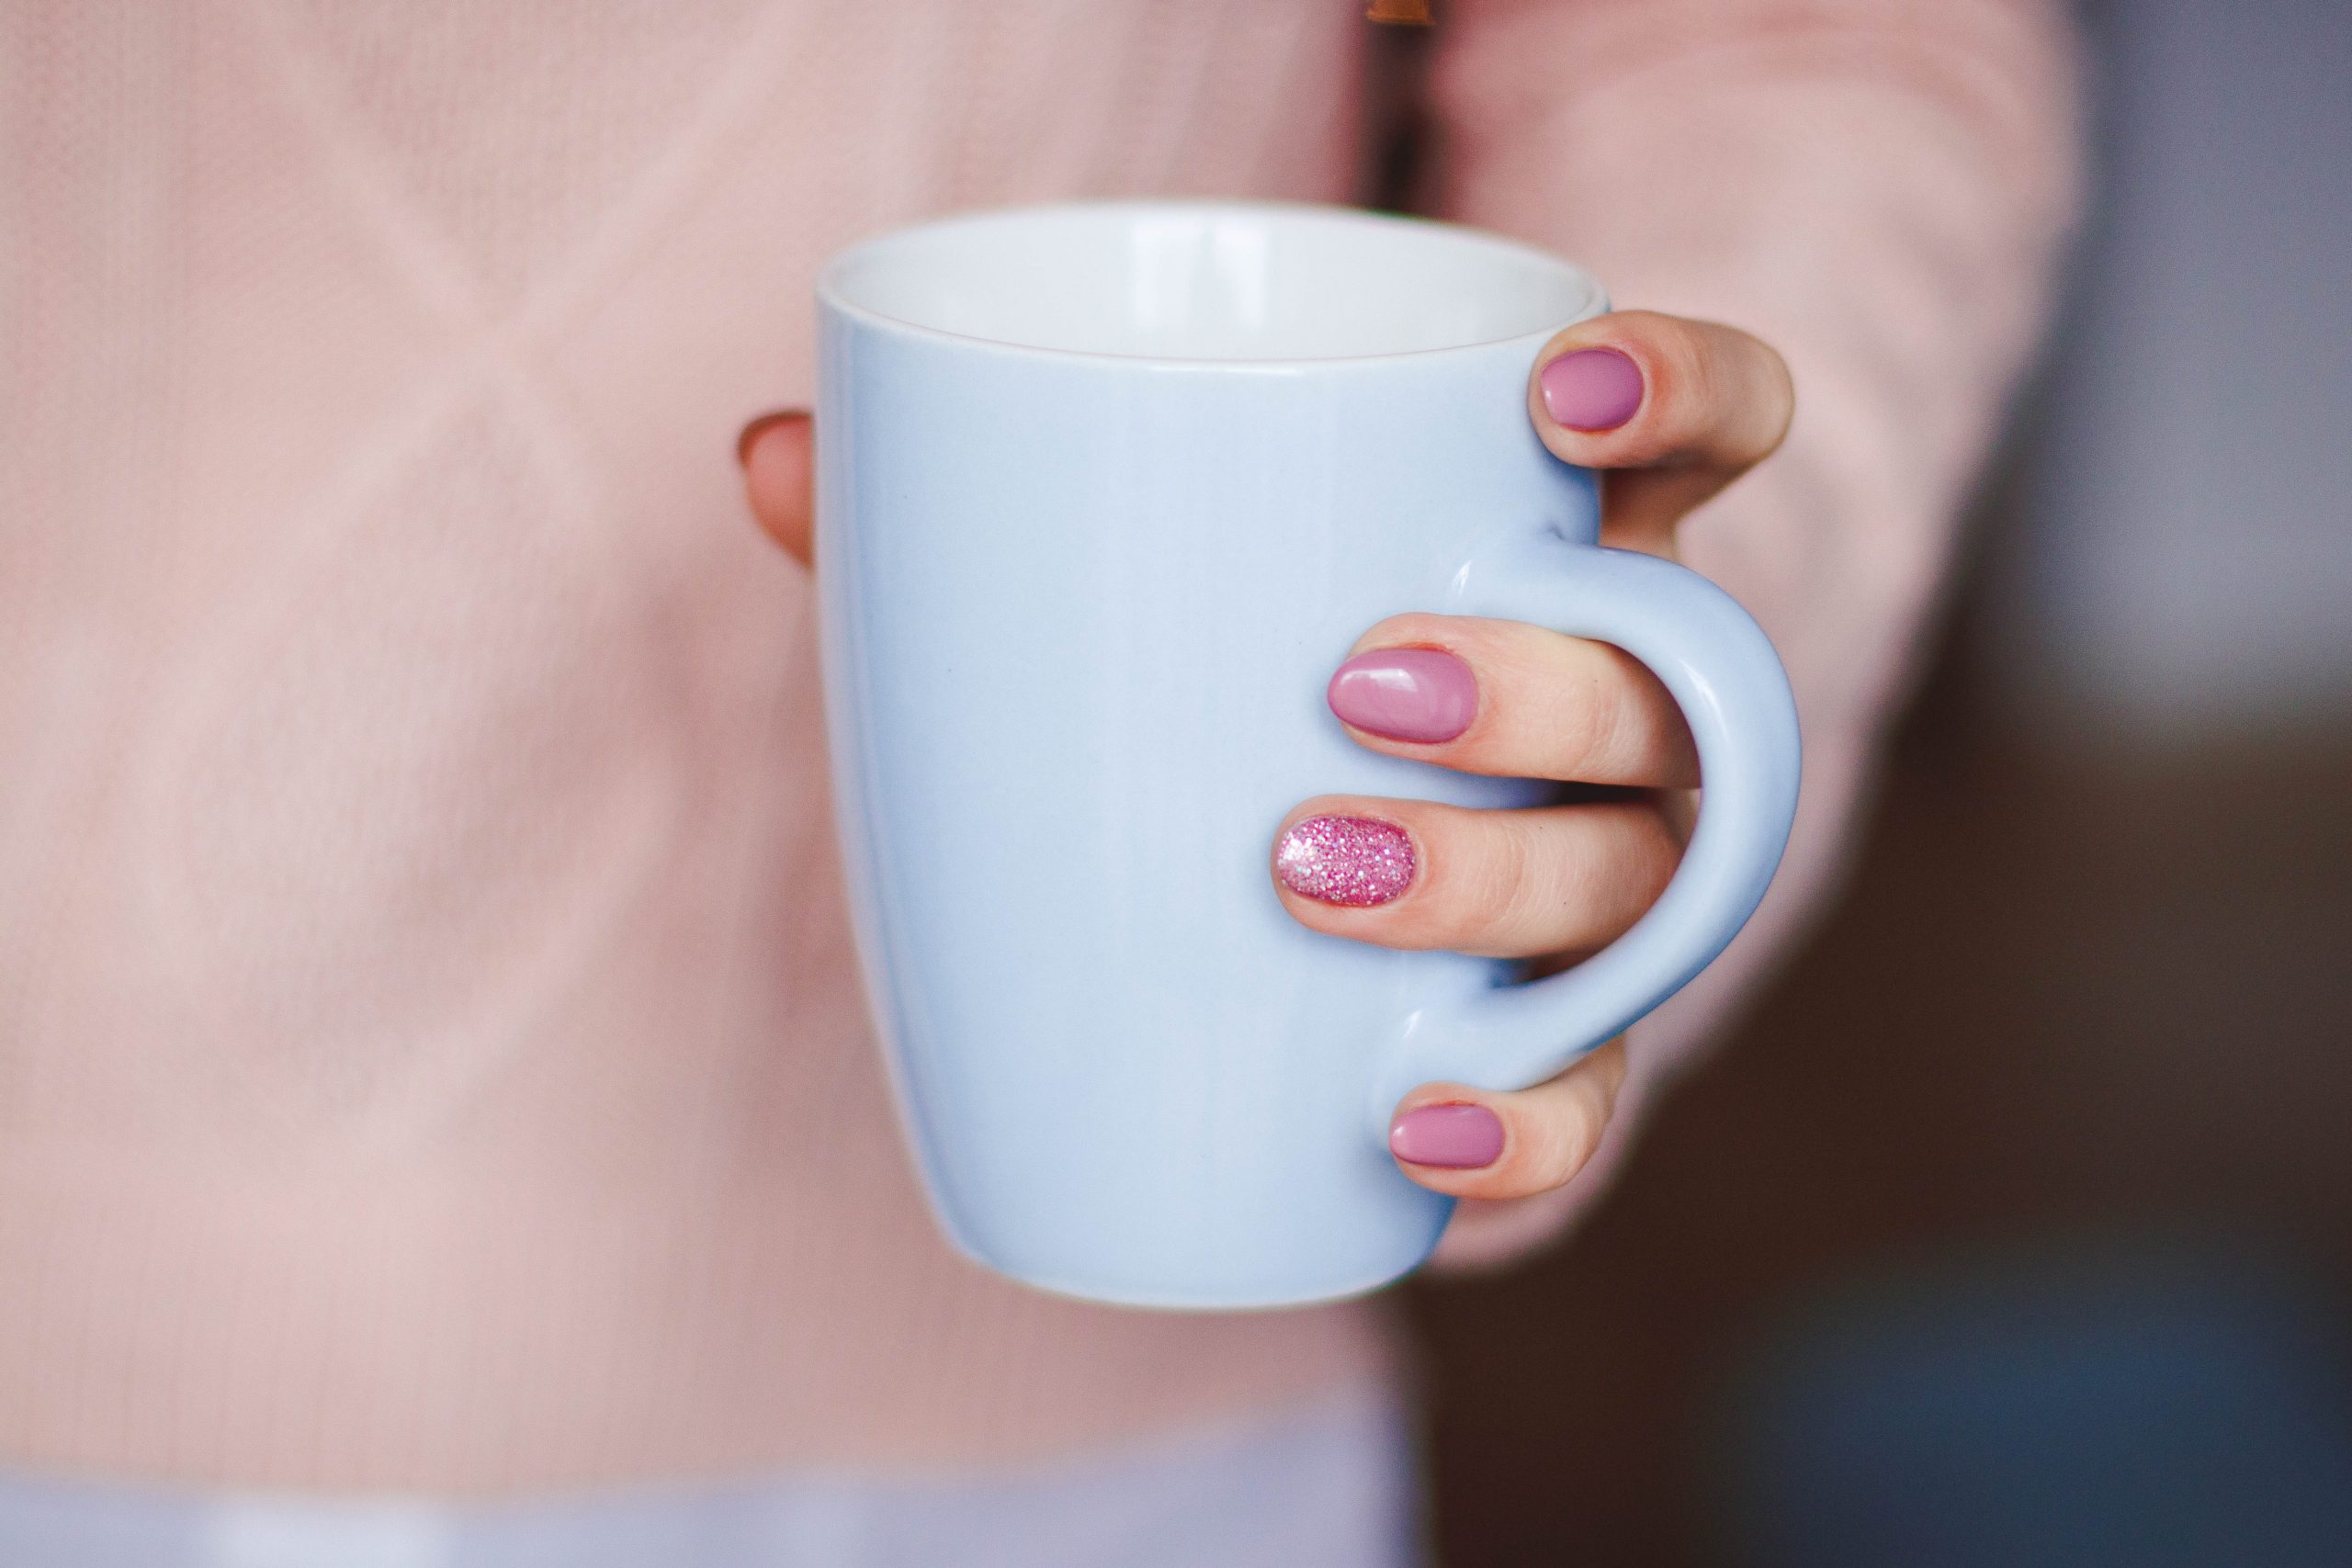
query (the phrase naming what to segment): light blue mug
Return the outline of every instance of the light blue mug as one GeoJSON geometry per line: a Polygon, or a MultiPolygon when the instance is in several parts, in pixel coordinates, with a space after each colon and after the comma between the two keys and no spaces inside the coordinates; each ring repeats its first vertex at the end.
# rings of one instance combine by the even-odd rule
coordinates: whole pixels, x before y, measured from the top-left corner
{"type": "Polygon", "coordinates": [[[957,1247],[986,1266],[1057,1293],[1166,1308],[1257,1308],[1358,1293],[1407,1273],[1434,1247],[1453,1205],[1402,1176],[1385,1144],[1397,1099],[1429,1079],[1502,1089],[1539,1082],[1641,1017],[1713,960],[1753,911],[1778,863],[1795,808],[1799,741],[1790,688],[1766,637],[1727,594],[1671,563],[1600,547],[1594,479],[1548,454],[1532,430],[1525,390],[1534,355],[1553,331],[1608,308],[1589,277],[1548,254],[1461,228],[1323,208],[1249,202],[1076,204],[953,218],[867,242],[833,259],[820,276],[817,561],[836,803],[865,975],[904,1122],[936,1213],[957,1247]],[[1522,620],[1623,646],[1662,677],[1696,734],[1705,793],[1682,866],[1656,907],[1615,945],[1557,976],[1518,985],[1507,965],[1451,953],[1392,952],[1306,931],[1283,912],[1269,874],[1273,835],[1286,810],[1310,795],[1345,792],[1497,806],[1536,802],[1547,786],[1459,774],[1363,750],[1323,705],[1324,685],[1363,630],[1412,609],[1522,620]]]}

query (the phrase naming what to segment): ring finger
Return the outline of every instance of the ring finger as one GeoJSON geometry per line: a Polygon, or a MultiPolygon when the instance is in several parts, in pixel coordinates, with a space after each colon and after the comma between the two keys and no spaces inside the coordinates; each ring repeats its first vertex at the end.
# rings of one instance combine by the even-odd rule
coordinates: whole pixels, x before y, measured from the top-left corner
{"type": "Polygon", "coordinates": [[[1658,796],[1630,791],[1607,799],[1578,805],[1513,810],[1481,810],[1420,801],[1355,796],[1322,796],[1296,807],[1277,836],[1272,868],[1278,891],[1290,913],[1312,930],[1394,948],[1454,950],[1486,956],[1516,957],[1594,952],[1623,934],[1661,894],[1680,858],[1680,834],[1658,796]]]}

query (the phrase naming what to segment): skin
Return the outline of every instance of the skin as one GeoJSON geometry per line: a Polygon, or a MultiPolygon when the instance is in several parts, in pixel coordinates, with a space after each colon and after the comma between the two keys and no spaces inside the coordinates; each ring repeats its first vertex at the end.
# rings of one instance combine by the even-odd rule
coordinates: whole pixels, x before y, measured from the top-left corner
{"type": "MultiPolygon", "coordinates": [[[[1520,623],[1408,614],[1369,627],[1349,655],[1392,647],[1442,648],[1467,662],[1478,682],[1477,714],[1461,737],[1433,745],[1390,740],[1350,727],[1351,737],[1368,749],[1474,773],[1614,787],[1579,804],[1512,811],[1476,810],[1408,800],[1329,795],[1299,803],[1280,827],[1325,812],[1375,816],[1411,834],[1419,868],[1411,888],[1386,905],[1349,909],[1274,889],[1292,916],[1313,930],[1397,949],[1447,948],[1558,967],[1612,942],[1657,900],[1679,861],[1699,773],[1693,743],[1673,702],[1646,669],[1616,649],[1520,623]]],[[[1603,543],[1673,558],[1682,518],[1780,446],[1794,407],[1790,374],[1771,347],[1736,328],[1645,311],[1623,311],[1582,321],[1550,339],[1530,370],[1527,410],[1544,446],[1566,461],[1603,471],[1603,543]],[[1545,411],[1536,378],[1554,358],[1593,346],[1627,354],[1643,372],[1644,400],[1630,420],[1611,430],[1588,433],[1558,425],[1545,411]]],[[[1599,1148],[1626,1070],[1622,1039],[1595,1051],[1547,1083],[1500,1094],[1442,1082],[1420,1086],[1397,1106],[1398,1116],[1427,1104],[1477,1103],[1495,1112],[1506,1132],[1502,1155],[1490,1166],[1464,1171],[1398,1162],[1412,1180],[1463,1200],[1440,1258],[1476,1258],[1495,1237],[1523,1234],[1528,1211],[1571,1180],[1599,1148]]],[[[752,511],[763,528],[795,561],[808,564],[813,515],[809,417],[797,411],[766,416],[745,429],[739,447],[752,511]]]]}

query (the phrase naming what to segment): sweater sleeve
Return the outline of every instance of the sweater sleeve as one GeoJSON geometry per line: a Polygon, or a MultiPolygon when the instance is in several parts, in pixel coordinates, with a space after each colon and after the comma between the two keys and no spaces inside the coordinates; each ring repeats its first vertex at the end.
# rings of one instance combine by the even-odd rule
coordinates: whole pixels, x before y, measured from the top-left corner
{"type": "Polygon", "coordinates": [[[1603,1150],[1562,1194],[1464,1212],[1442,1260],[1465,1266],[1509,1256],[1554,1233],[1607,1187],[1645,1107],[1793,946],[1833,884],[1952,550],[1956,513],[2042,320],[2080,183],[2074,45],[2060,5],[2030,0],[1456,0],[1442,10],[1430,91],[1437,150],[1430,207],[1448,217],[1536,241],[1590,267],[1618,304],[1717,320],[1757,333],[1785,355],[1797,389],[1797,413],[1783,451],[1686,522],[1683,558],[1737,595],[1772,636],[1795,685],[1805,745],[1802,804],[1788,858],[1758,918],[1709,972],[1631,1032],[1627,1089],[1603,1150]]]}

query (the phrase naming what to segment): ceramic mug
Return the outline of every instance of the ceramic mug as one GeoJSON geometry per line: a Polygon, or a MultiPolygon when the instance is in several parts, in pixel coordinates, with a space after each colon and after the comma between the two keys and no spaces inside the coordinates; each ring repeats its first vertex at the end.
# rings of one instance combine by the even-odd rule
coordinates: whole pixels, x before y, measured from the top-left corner
{"type": "Polygon", "coordinates": [[[1065,205],[956,217],[858,244],[821,272],[816,558],[837,812],[865,976],[904,1124],[938,1218],[963,1252],[1023,1282],[1080,1297],[1175,1308],[1263,1307],[1358,1293],[1411,1270],[1433,1247],[1453,1205],[1400,1173],[1385,1142],[1396,1100],[1429,1079],[1508,1089],[1545,1079],[1649,1010],[1712,961],[1753,911],[1778,863],[1795,808],[1799,743],[1790,688],[1765,635],[1723,591],[1666,560],[1600,547],[1594,477],[1551,456],[1532,430],[1525,390],[1535,353],[1558,327],[1608,309],[1592,279],[1551,255],[1467,229],[1332,209],[1237,201],[1065,205]],[[1508,964],[1446,953],[1389,951],[1307,931],[1283,912],[1268,870],[1277,826],[1295,803],[1322,792],[1422,797],[1489,807],[1536,803],[1554,786],[1460,774],[1360,748],[1324,705],[1325,683],[1366,627],[1408,609],[1521,620],[1622,646],[1658,673],[1695,733],[1705,788],[1680,870],[1650,912],[1613,946],[1555,977],[1517,984],[1508,964]]]}

